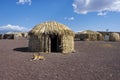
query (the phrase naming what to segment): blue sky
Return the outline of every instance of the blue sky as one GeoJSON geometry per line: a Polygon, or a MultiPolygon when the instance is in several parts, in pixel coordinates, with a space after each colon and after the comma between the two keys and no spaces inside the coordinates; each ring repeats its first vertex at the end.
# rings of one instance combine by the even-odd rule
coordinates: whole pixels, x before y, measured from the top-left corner
{"type": "Polygon", "coordinates": [[[120,33],[120,0],[0,0],[0,31],[6,30],[13,31],[28,31],[38,24],[47,21],[56,21],[60,23],[64,24],[76,32],[78,31],[89,30],[102,31],[106,31],[106,29],[109,29],[109,31],[119,31],[120,33]]]}

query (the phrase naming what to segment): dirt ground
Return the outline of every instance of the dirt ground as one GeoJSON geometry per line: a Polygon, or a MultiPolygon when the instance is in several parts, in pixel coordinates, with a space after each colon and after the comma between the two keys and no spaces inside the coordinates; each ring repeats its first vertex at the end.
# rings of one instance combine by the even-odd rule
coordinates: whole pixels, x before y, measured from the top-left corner
{"type": "Polygon", "coordinates": [[[92,42],[92,41],[87,42],[83,41],[75,41],[75,45],[76,53],[72,53],[65,55],[59,53],[43,54],[42,52],[41,56],[42,55],[47,59],[43,61],[40,60],[36,61],[31,61],[31,60],[33,53],[28,51],[27,50],[28,44],[28,40],[0,40],[0,80],[119,80],[120,78],[120,42],[110,42],[96,41],[92,42]]]}

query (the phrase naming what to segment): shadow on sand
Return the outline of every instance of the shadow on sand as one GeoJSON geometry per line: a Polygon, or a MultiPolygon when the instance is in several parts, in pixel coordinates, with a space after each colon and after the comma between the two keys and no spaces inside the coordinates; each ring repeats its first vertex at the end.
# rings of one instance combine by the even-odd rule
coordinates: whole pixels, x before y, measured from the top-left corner
{"type": "Polygon", "coordinates": [[[14,51],[25,52],[31,52],[28,47],[21,47],[13,49],[14,51]]]}
{"type": "MultiPolygon", "coordinates": [[[[16,48],[12,49],[15,51],[24,52],[34,53],[31,51],[30,51],[29,47],[18,47],[20,48],[16,48]]],[[[50,53],[62,53],[60,52],[56,52],[58,51],[54,52],[56,51],[50,53]]],[[[41,51],[41,53],[42,53],[42,52],[41,51]]]]}

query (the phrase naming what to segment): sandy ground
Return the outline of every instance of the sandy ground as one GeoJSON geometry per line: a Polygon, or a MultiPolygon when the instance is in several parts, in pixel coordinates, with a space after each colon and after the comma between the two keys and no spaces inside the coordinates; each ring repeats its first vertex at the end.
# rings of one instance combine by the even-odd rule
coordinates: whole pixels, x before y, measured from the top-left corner
{"type": "Polygon", "coordinates": [[[93,41],[88,42],[80,41],[75,41],[75,43],[76,53],[73,53],[65,55],[59,53],[43,54],[42,52],[41,56],[42,55],[47,59],[43,61],[40,60],[36,61],[31,61],[31,60],[33,53],[27,51],[28,44],[28,40],[0,40],[0,80],[119,80],[120,78],[120,42],[105,42],[101,41],[97,42],[98,41],[92,42],[93,41]]]}

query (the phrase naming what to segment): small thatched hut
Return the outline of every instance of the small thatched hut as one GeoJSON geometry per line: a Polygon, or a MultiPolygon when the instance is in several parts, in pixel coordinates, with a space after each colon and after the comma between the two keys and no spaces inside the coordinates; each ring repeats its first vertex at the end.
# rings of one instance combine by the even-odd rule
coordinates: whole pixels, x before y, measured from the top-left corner
{"type": "Polygon", "coordinates": [[[14,39],[14,34],[4,34],[3,39],[14,39]]]}
{"type": "Polygon", "coordinates": [[[98,41],[96,40],[100,41],[98,40],[103,40],[103,38],[102,34],[101,34],[98,32],[97,32],[90,30],[86,30],[78,33],[79,35],[80,40],[87,41],[98,41]]]}
{"type": "Polygon", "coordinates": [[[3,39],[18,39],[22,38],[22,34],[19,32],[9,32],[5,34],[4,33],[3,39]]]}
{"type": "Polygon", "coordinates": [[[46,22],[42,23],[38,25],[35,26],[29,33],[30,38],[29,39],[29,47],[31,51],[46,52],[44,53],[57,52],[66,53],[73,52],[74,50],[74,32],[71,30],[66,26],[62,24],[55,22],[46,22]]]}
{"type": "Polygon", "coordinates": [[[111,33],[109,38],[111,42],[112,41],[120,41],[120,37],[119,33],[111,33]]]}

